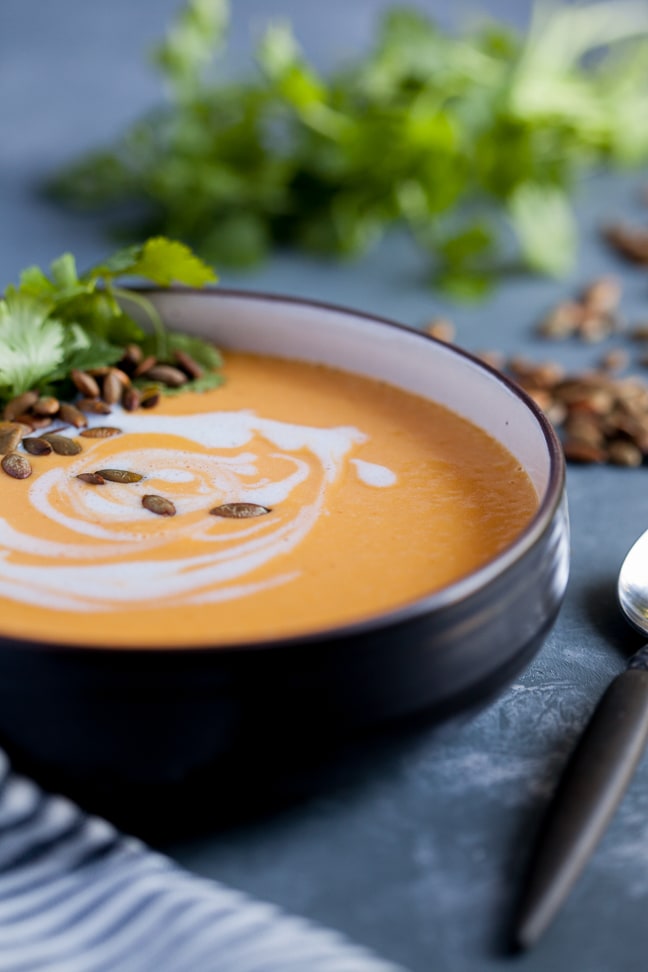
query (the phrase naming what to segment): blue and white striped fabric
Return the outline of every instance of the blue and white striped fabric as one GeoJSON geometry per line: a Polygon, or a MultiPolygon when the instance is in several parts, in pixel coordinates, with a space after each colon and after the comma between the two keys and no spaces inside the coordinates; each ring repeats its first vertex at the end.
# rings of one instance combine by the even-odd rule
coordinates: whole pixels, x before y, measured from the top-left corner
{"type": "Polygon", "coordinates": [[[125,837],[106,821],[87,815],[67,799],[44,794],[34,783],[13,773],[6,757],[0,750],[0,971],[5,972],[398,972],[397,968],[344,941],[341,937],[221,885],[192,875],[133,838],[125,837]]]}

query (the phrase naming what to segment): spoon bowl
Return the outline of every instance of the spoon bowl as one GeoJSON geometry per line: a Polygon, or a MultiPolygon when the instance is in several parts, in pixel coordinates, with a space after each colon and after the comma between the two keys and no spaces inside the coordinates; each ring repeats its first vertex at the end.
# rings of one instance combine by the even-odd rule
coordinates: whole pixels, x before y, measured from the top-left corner
{"type": "Polygon", "coordinates": [[[648,529],[635,542],[624,559],[618,578],[617,593],[619,604],[625,616],[632,626],[641,633],[648,636],[648,529]]]}

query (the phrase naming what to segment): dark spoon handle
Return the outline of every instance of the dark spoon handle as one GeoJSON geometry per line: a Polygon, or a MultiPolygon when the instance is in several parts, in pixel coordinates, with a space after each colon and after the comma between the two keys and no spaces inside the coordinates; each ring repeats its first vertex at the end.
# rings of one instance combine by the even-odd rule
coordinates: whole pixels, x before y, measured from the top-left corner
{"type": "Polygon", "coordinates": [[[648,739],[648,671],[628,668],[612,682],[602,697],[564,771],[540,833],[514,930],[515,945],[519,948],[528,948],[536,942],[551,922],[568,895],[605,830],[630,781],[648,739]]]}

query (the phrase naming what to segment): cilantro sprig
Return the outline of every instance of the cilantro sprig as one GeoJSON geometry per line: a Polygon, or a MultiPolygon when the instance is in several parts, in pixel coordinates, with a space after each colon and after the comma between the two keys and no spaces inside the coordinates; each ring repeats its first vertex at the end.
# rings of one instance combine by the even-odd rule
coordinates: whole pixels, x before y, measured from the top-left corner
{"type": "MultiPolygon", "coordinates": [[[[517,262],[540,273],[563,274],[574,261],[577,241],[571,202],[575,180],[598,165],[644,164],[648,159],[648,89],[648,9],[643,0],[602,0],[590,3],[537,5],[526,37],[497,22],[458,34],[445,32],[421,12],[398,7],[383,17],[372,49],[325,77],[308,62],[288,23],[271,23],[257,49],[258,74],[239,81],[219,80],[213,64],[225,47],[228,7],[226,0],[187,0],[154,56],[168,95],[166,105],[137,121],[114,146],[82,159],[51,182],[52,192],[72,203],[93,208],[136,201],[147,229],[188,240],[209,261],[245,264],[261,258],[275,244],[348,256],[365,251],[394,226],[405,226],[428,257],[432,275],[457,291],[481,291],[495,266],[517,262]]],[[[128,228],[141,236],[142,225],[128,228]]]]}
{"type": "Polygon", "coordinates": [[[120,250],[104,261],[79,274],[74,256],[67,252],[52,262],[49,275],[35,265],[24,270],[17,285],[9,285],[0,301],[0,401],[6,401],[31,389],[54,394],[66,392],[72,370],[87,370],[112,365],[121,359],[128,344],[136,344],[162,362],[172,362],[175,349],[185,349],[204,370],[202,377],[183,386],[183,390],[203,390],[221,383],[219,353],[212,345],[198,338],[167,331],[153,303],[142,293],[127,285],[128,279],[137,278],[165,288],[173,282],[199,288],[217,279],[215,273],[184,244],[158,235],[139,245],[120,250]],[[128,311],[136,306],[150,325],[152,333],[143,328],[128,311]]]}

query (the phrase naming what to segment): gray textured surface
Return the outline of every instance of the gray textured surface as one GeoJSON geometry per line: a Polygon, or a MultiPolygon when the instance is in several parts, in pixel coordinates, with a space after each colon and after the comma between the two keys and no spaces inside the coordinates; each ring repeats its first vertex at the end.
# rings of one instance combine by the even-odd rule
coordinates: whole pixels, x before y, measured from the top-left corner
{"type": "MultiPolygon", "coordinates": [[[[617,817],[558,921],[534,952],[512,961],[501,954],[501,933],[513,905],[522,860],[552,785],[579,730],[602,689],[639,642],[619,618],[614,599],[615,576],[626,549],[648,522],[646,470],[571,469],[567,480],[573,531],[572,573],[567,597],[557,625],[533,665],[497,702],[472,719],[437,730],[423,730],[397,746],[377,746],[368,770],[289,812],[225,833],[171,847],[172,854],[186,866],[337,928],[414,972],[500,972],[513,964],[522,971],[631,972],[645,968],[645,902],[648,895],[648,761],[644,760],[617,817]]],[[[110,4],[77,0],[0,0],[0,279],[5,283],[29,262],[47,263],[63,249],[72,249],[86,264],[107,251],[101,221],[61,213],[34,196],[34,181],[62,159],[109,136],[157,97],[157,85],[142,61],[142,53],[161,33],[175,0],[111,0],[110,4]]],[[[222,282],[325,299],[384,314],[416,326],[437,313],[450,313],[458,325],[458,342],[471,349],[490,347],[542,356],[555,353],[576,367],[599,353],[566,347],[545,349],[532,339],[532,325],[543,310],[600,271],[614,269],[625,279],[624,306],[629,320],[648,319],[646,275],[614,264],[594,232],[605,217],[635,210],[639,176],[591,179],[578,193],[583,248],[573,279],[558,283],[522,278],[509,281],[484,306],[454,308],[423,287],[418,259],[406,241],[396,240],[360,262],[341,266],[282,256],[250,275],[222,274],[222,282]]],[[[330,0],[326,5],[285,0],[272,4],[271,13],[291,14],[308,51],[323,64],[366,41],[379,0],[330,0]]],[[[233,67],[246,62],[248,22],[262,21],[269,6],[260,0],[235,0],[233,67]]],[[[529,5],[512,1],[488,4],[489,10],[522,22],[529,5]]],[[[477,4],[459,3],[453,13],[475,11],[477,4]]],[[[429,2],[428,9],[445,11],[447,4],[429,2]]]]}

